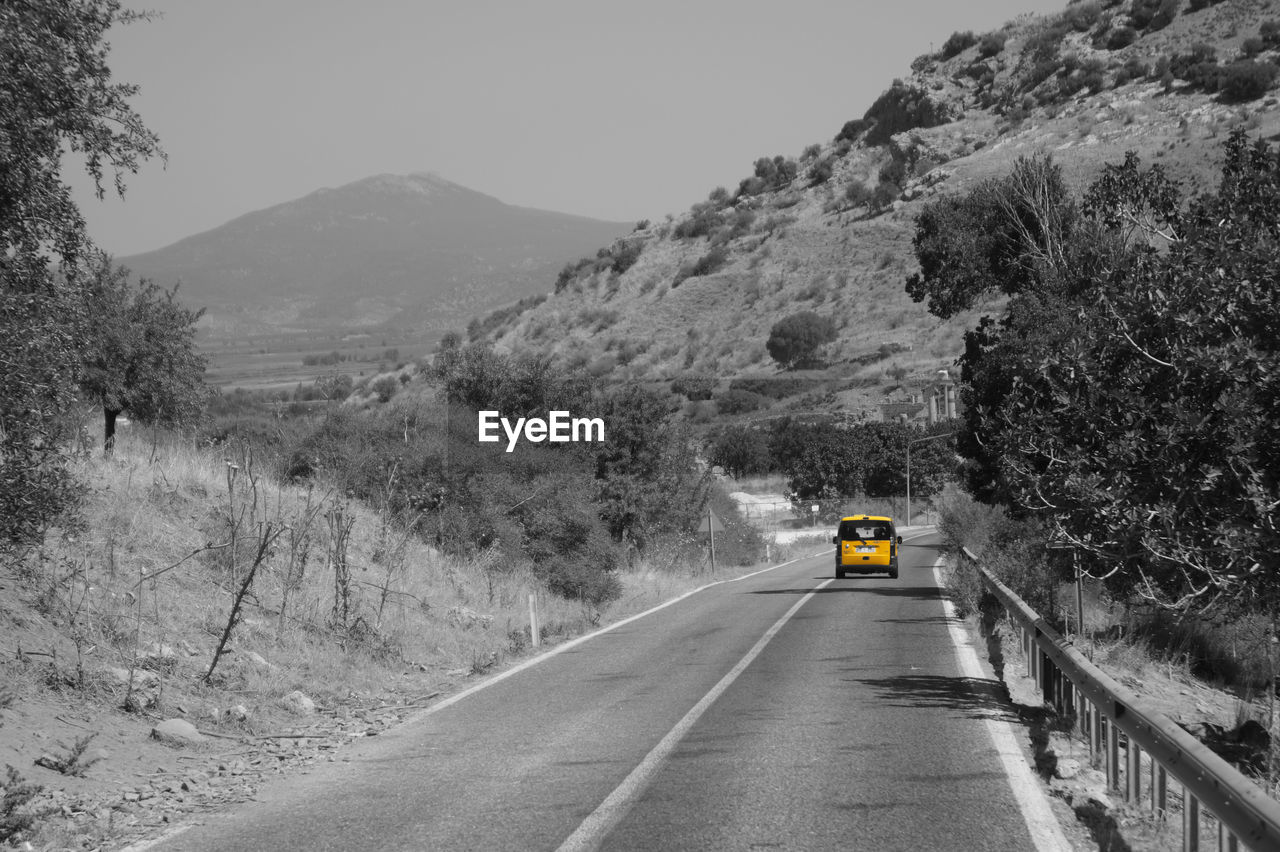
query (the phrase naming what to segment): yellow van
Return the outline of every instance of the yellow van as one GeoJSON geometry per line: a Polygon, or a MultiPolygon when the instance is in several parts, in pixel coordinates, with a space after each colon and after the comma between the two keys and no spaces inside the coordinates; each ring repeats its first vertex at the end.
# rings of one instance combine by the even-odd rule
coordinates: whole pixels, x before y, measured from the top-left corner
{"type": "Polygon", "coordinates": [[[898,561],[898,548],[902,541],[901,537],[896,535],[892,519],[886,516],[847,516],[840,521],[837,535],[832,538],[836,546],[835,559],[835,578],[842,579],[849,573],[887,573],[890,578],[895,579],[899,576],[898,561]]]}

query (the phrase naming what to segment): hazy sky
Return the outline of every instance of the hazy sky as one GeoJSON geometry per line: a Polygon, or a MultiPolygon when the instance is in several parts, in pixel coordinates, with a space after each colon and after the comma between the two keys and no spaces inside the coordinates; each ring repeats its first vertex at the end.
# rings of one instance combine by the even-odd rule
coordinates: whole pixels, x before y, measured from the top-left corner
{"type": "Polygon", "coordinates": [[[894,77],[907,75],[912,58],[940,45],[955,29],[990,30],[1025,12],[1059,11],[1066,0],[678,0],[500,0],[154,0],[126,5],[157,10],[162,18],[110,31],[114,77],[143,87],[133,103],[169,154],[167,167],[155,159],[129,180],[126,200],[98,202],[79,173],[68,170],[95,241],[117,256],[152,250],[255,210],[376,174],[429,171],[509,203],[628,222],[680,212],[719,184],[733,189],[759,156],[796,155],[809,143],[829,141],[847,119],[860,116],[894,77]]]}

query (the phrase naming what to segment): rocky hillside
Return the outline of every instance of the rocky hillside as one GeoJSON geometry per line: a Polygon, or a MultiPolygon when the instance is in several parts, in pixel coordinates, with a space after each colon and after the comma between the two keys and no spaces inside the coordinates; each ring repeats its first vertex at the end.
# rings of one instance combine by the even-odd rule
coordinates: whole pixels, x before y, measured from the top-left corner
{"type": "Polygon", "coordinates": [[[861,118],[846,122],[833,141],[811,145],[797,157],[763,157],[738,187],[718,188],[685,214],[642,227],[561,272],[553,296],[500,311],[471,326],[470,336],[510,350],[538,349],[613,381],[668,381],[690,374],[714,379],[719,402],[689,402],[688,413],[696,420],[759,406],[880,418],[882,403],[915,397],[955,358],[982,308],[941,323],[904,292],[904,280],[914,269],[914,217],[930,200],[1009,173],[1016,158],[1035,152],[1049,152],[1075,187],[1087,186],[1105,163],[1119,163],[1130,149],[1191,187],[1207,187],[1221,161],[1221,141],[1239,124],[1268,139],[1280,131],[1280,103],[1275,96],[1280,40],[1280,3],[1275,0],[1112,0],[1072,3],[1058,16],[1020,18],[991,33],[955,33],[937,53],[916,58],[910,78],[895,81],[861,118]],[[806,310],[834,319],[838,338],[827,346],[825,369],[783,375],[765,348],[771,327],[786,315],[806,310]],[[726,402],[725,392],[732,380],[786,402],[747,397],[726,402]]]}

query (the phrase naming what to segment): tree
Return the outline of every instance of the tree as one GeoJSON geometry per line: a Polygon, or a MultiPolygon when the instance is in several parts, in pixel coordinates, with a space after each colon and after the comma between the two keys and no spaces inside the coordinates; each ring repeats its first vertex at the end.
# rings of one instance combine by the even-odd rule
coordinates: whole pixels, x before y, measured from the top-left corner
{"type": "Polygon", "coordinates": [[[760,430],[746,426],[731,426],[720,433],[715,439],[710,448],[710,464],[724,468],[725,472],[736,479],[750,475],[767,473],[773,468],[766,434],[760,430]]]}
{"type": "Polygon", "coordinates": [[[1043,519],[1054,538],[1086,554],[1086,568],[1105,578],[1116,593],[1187,612],[1223,608],[1275,613],[1280,597],[1280,440],[1273,425],[1280,416],[1280,298],[1273,283],[1280,277],[1280,153],[1237,132],[1229,137],[1219,190],[1186,205],[1158,169],[1143,169],[1135,155],[1106,170],[1085,195],[1084,214],[1104,238],[1105,251],[1068,253],[1060,286],[1016,293],[999,322],[987,321],[970,335],[963,360],[967,414],[959,449],[982,469],[986,495],[1024,515],[1043,519]]]}
{"type": "Polygon", "coordinates": [[[607,398],[599,409],[606,425],[606,441],[596,456],[597,501],[600,505],[600,515],[614,538],[625,543],[632,543],[642,550],[661,534],[690,530],[694,526],[705,503],[710,485],[710,473],[700,469],[688,436],[670,423],[670,408],[664,399],[640,387],[629,386],[607,398]]]}
{"type": "Polygon", "coordinates": [[[167,291],[144,279],[136,286],[130,285],[128,268],[115,266],[109,257],[100,254],[85,292],[91,322],[86,327],[82,343],[82,360],[79,384],[82,393],[101,406],[104,416],[103,454],[109,455],[113,449],[117,418],[126,411],[132,418],[149,425],[174,425],[189,421],[202,410],[209,394],[203,380],[206,359],[196,351],[194,340],[197,323],[204,310],[189,311],[176,300],[177,287],[167,291]]]}
{"type": "Polygon", "coordinates": [[[822,317],[811,311],[805,311],[785,317],[772,327],[766,346],[771,357],[786,369],[792,369],[813,364],[821,347],[836,339],[837,334],[834,322],[828,317],[822,317]]]}
{"type": "Polygon", "coordinates": [[[1078,219],[1073,200],[1069,197],[1058,166],[1047,156],[1020,157],[1008,178],[984,182],[965,196],[944,198],[927,206],[917,219],[913,247],[922,270],[908,278],[906,289],[916,302],[927,300],[929,311],[946,319],[973,306],[981,298],[994,292],[1017,293],[1055,281],[1067,266],[1078,219]]]}
{"type": "Polygon", "coordinates": [[[111,81],[105,32],[114,24],[136,20],[140,16],[121,10],[118,0],[84,0],[73,4],[52,0],[0,4],[0,321],[0,501],[0,538],[31,539],[73,496],[61,453],[67,427],[64,413],[73,400],[80,358],[77,342],[86,314],[81,291],[89,271],[84,263],[89,245],[82,218],[61,175],[63,151],[79,153],[100,194],[109,170],[117,193],[124,193],[124,175],[135,172],[143,159],[162,154],[157,139],[128,104],[137,87],[111,81]]]}

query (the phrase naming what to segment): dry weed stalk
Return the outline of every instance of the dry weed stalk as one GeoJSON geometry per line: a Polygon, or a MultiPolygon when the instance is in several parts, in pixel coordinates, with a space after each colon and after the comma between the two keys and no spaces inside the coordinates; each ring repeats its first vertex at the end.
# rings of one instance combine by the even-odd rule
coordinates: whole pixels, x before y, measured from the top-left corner
{"type": "Polygon", "coordinates": [[[351,533],[355,523],[354,514],[348,512],[345,504],[339,500],[325,515],[329,531],[327,554],[327,562],[334,570],[334,599],[331,615],[332,625],[346,631],[349,627],[352,608],[352,595],[350,569],[348,558],[348,546],[351,533]]]}
{"type": "Polygon", "coordinates": [[[243,604],[250,591],[258,570],[272,553],[274,544],[288,528],[280,519],[280,507],[276,505],[274,517],[266,517],[269,513],[266,499],[260,487],[260,475],[254,471],[252,452],[245,456],[245,478],[248,484],[248,505],[242,505],[237,514],[235,482],[241,466],[227,460],[227,506],[230,535],[229,550],[231,563],[230,572],[233,595],[230,611],[208,670],[202,679],[207,684],[213,675],[235,628],[240,621],[243,604]],[[252,536],[248,565],[241,566],[239,544],[243,536],[252,536]]]}
{"type": "Polygon", "coordinates": [[[277,642],[282,641],[291,595],[300,588],[305,578],[307,560],[309,556],[312,543],[312,532],[315,521],[328,500],[327,494],[318,501],[314,501],[314,489],[309,485],[305,495],[305,502],[298,520],[288,527],[288,557],[282,580],[282,595],[277,624],[277,642]]]}

